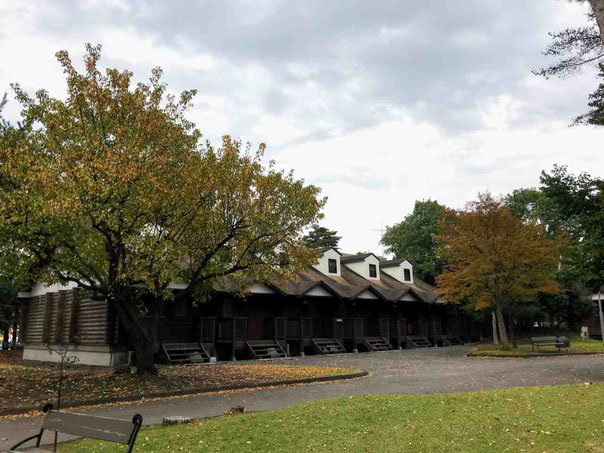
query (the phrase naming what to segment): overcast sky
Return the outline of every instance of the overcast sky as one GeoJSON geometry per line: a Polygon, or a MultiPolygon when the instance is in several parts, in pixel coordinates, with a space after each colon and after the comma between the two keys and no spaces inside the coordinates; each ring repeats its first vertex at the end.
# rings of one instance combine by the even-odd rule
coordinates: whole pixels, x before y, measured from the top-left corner
{"type": "MultiPolygon", "coordinates": [[[[548,32],[586,23],[586,6],[557,0],[475,0],[371,1],[367,0],[241,1],[146,1],[106,0],[49,2],[5,0],[0,2],[0,93],[17,80],[29,92],[43,87],[59,98],[65,95],[64,77],[53,53],[65,48],[75,61],[81,61],[85,42],[103,44],[102,66],[132,69],[139,80],[148,78],[151,68],[160,65],[171,90],[199,89],[191,117],[207,138],[216,143],[224,133],[268,147],[267,158],[275,159],[278,165],[321,187],[328,200],[324,225],[342,234],[341,246],[345,251],[378,250],[381,225],[392,225],[411,212],[415,200],[431,198],[458,208],[484,190],[501,195],[521,187],[537,186],[541,170],[550,170],[555,163],[568,165],[572,172],[587,171],[593,175],[604,176],[603,130],[586,127],[568,127],[571,119],[586,110],[587,95],[599,84],[592,69],[565,80],[538,78],[530,72],[549,63],[541,53],[549,41],[548,32]]],[[[5,112],[10,119],[17,119],[18,107],[13,100],[5,112]]]]}

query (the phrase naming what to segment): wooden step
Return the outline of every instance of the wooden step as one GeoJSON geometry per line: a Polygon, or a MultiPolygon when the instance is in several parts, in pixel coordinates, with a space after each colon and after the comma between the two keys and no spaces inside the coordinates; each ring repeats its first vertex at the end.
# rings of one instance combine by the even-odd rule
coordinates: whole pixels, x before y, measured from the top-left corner
{"type": "Polygon", "coordinates": [[[163,343],[162,348],[166,357],[167,357],[169,363],[175,364],[180,363],[199,363],[208,362],[210,359],[210,355],[204,347],[198,343],[163,343]]]}
{"type": "Polygon", "coordinates": [[[406,339],[407,345],[413,348],[431,347],[432,343],[425,338],[426,337],[420,336],[411,335],[406,337],[406,339]]]}
{"type": "Polygon", "coordinates": [[[452,335],[442,335],[443,339],[447,341],[449,345],[462,345],[465,343],[459,337],[452,335]]]}
{"type": "Polygon", "coordinates": [[[335,338],[313,338],[312,341],[316,351],[320,354],[328,354],[345,353],[346,351],[343,345],[335,338]]]}
{"type": "Polygon", "coordinates": [[[392,349],[392,346],[388,340],[384,337],[364,337],[364,343],[367,348],[371,351],[383,351],[392,349]]]}
{"type": "Polygon", "coordinates": [[[286,353],[278,342],[274,340],[261,340],[257,341],[249,341],[246,343],[248,351],[252,358],[256,359],[277,358],[281,358],[286,357],[286,353]]]}

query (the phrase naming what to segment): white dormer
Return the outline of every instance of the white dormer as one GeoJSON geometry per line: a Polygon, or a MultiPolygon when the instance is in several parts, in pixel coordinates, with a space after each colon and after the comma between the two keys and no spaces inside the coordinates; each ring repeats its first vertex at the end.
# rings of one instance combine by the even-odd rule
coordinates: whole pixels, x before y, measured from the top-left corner
{"type": "Polygon", "coordinates": [[[316,265],[314,265],[315,268],[325,275],[330,276],[341,277],[340,261],[341,255],[336,249],[332,248],[324,248],[326,249],[321,249],[322,255],[316,265]]]}
{"type": "Polygon", "coordinates": [[[404,259],[396,259],[394,260],[385,261],[381,263],[381,268],[383,272],[389,275],[399,281],[404,283],[413,284],[413,268],[412,264],[408,261],[404,259]]]}
{"type": "Polygon", "coordinates": [[[343,265],[347,266],[350,269],[368,280],[379,280],[380,272],[380,261],[373,253],[366,253],[365,254],[361,254],[346,256],[341,259],[343,265]]]}

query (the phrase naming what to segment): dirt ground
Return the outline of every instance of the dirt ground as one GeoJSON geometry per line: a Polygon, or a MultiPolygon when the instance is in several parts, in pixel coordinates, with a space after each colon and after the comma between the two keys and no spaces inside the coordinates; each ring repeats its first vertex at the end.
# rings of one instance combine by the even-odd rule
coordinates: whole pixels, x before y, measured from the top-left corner
{"type": "MultiPolygon", "coordinates": [[[[64,372],[62,399],[63,403],[68,404],[99,400],[105,398],[167,393],[201,388],[283,381],[345,374],[356,371],[341,367],[291,365],[270,363],[266,364],[173,365],[160,365],[158,376],[143,378],[127,373],[118,373],[106,368],[77,365],[67,366],[64,372]]],[[[56,401],[60,370],[58,364],[23,361],[21,351],[0,351],[0,415],[13,413],[18,409],[39,409],[47,402],[56,401]]]]}

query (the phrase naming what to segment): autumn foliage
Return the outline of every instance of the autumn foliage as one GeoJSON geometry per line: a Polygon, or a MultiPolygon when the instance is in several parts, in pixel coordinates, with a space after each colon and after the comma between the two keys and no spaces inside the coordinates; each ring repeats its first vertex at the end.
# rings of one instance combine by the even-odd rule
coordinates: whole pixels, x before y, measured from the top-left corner
{"type": "Polygon", "coordinates": [[[491,309],[494,314],[503,347],[509,347],[504,317],[504,312],[509,305],[534,300],[539,293],[557,293],[559,289],[553,278],[557,269],[559,258],[559,242],[546,236],[542,226],[534,222],[523,222],[511,214],[501,201],[495,199],[488,194],[482,194],[477,201],[469,203],[463,211],[446,210],[440,224],[437,240],[439,244],[438,254],[446,263],[443,273],[437,277],[438,290],[445,301],[454,302],[464,301],[478,309],[491,309]]]}
{"type": "Polygon", "coordinates": [[[184,91],[178,97],[168,92],[159,68],[154,69],[148,82],[134,85],[131,71],[99,70],[100,46],[87,46],[84,73],[77,70],[66,51],[56,53],[67,79],[67,99],[55,99],[42,89],[32,97],[16,84],[12,88],[23,107],[21,127],[8,129],[0,144],[0,268],[18,270],[47,282],[73,282],[108,300],[136,345],[139,369],[154,373],[152,357],[164,304],[174,297],[170,284],[183,281],[189,285],[178,296],[201,301],[215,278],[229,277],[241,282],[285,278],[315,262],[318,252],[305,247],[301,232],[321,219],[325,200],[319,197],[320,189],[277,169],[274,163],[263,163],[264,144],[256,152],[225,135],[220,148],[202,141],[201,133],[186,117],[196,90],[184,91]]]}

